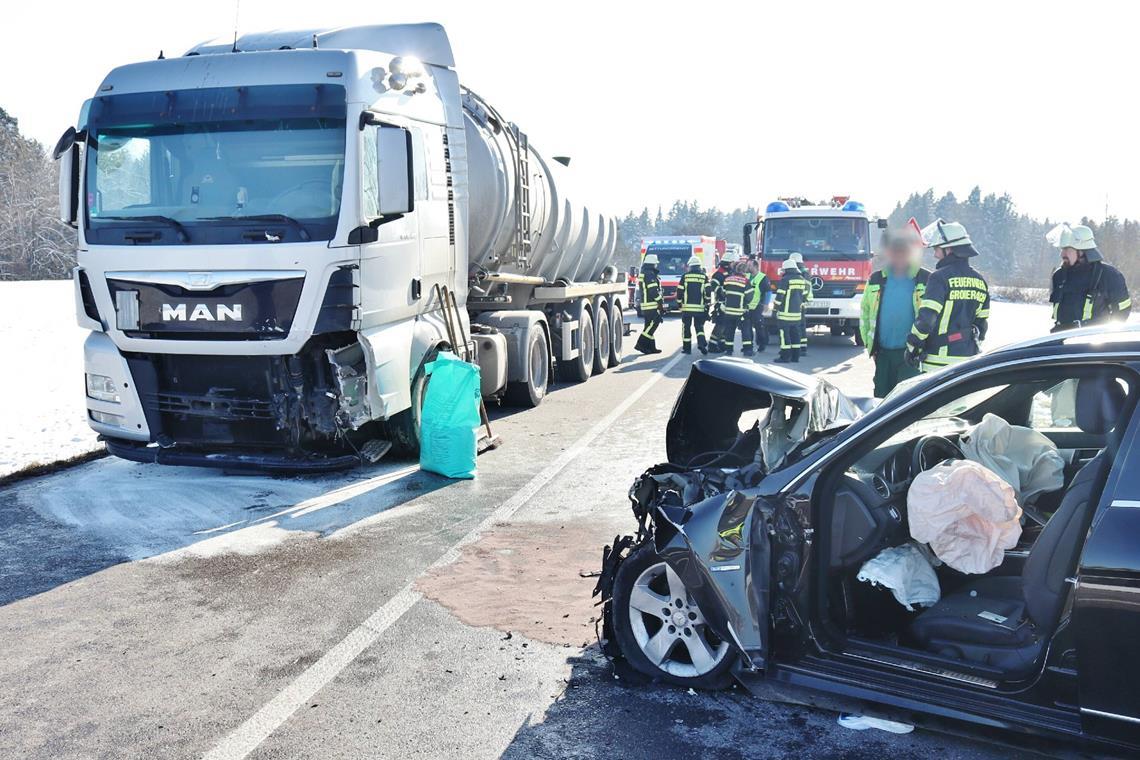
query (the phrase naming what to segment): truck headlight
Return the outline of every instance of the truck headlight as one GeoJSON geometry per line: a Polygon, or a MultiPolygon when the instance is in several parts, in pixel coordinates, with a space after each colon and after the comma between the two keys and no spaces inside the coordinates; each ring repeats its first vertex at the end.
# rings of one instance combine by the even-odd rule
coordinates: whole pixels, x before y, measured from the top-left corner
{"type": "Polygon", "coordinates": [[[90,410],[89,412],[92,419],[97,422],[110,426],[123,427],[124,417],[120,415],[107,413],[94,410],[90,410]]]}
{"type": "Polygon", "coordinates": [[[115,382],[111,377],[95,374],[86,374],[86,390],[88,397],[96,400],[115,403],[120,403],[121,399],[115,382]]]}

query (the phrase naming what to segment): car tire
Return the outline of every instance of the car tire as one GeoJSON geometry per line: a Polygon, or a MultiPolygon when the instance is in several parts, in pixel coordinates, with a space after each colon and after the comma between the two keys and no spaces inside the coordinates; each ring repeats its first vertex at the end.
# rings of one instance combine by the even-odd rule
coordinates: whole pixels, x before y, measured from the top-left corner
{"type": "Polygon", "coordinates": [[[598,303],[597,315],[595,323],[595,333],[593,367],[593,375],[601,374],[608,368],[611,350],[610,345],[612,338],[612,332],[610,326],[610,315],[608,305],[603,301],[598,303]]]}
{"type": "Polygon", "coordinates": [[[666,609],[685,617],[695,611],[698,621],[704,621],[699,609],[687,593],[683,605],[677,605],[677,601],[658,593],[655,589],[677,591],[678,577],[665,578],[665,587],[659,586],[658,571],[671,573],[650,542],[633,551],[622,563],[616,576],[611,604],[614,637],[620,650],[632,667],[653,680],[688,688],[719,689],[727,687],[732,681],[731,671],[736,661],[736,653],[728,642],[720,641],[703,623],[693,624],[688,640],[681,628],[673,635],[664,616],[666,609]],[[665,648],[662,660],[654,662],[646,652],[656,649],[651,642],[667,632],[674,641],[665,648]],[[702,642],[714,652],[711,662],[700,666],[689,653],[702,642]],[[648,606],[643,602],[645,598],[662,604],[661,613],[642,611],[636,608],[648,606]],[[646,628],[644,619],[639,623],[634,615],[651,620],[656,616],[660,627],[652,631],[646,628]],[[646,591],[655,596],[646,597],[646,591]]]}
{"type": "Polygon", "coordinates": [[[567,379],[573,382],[585,382],[591,377],[594,363],[594,324],[589,310],[582,308],[579,320],[579,348],[578,355],[572,359],[560,362],[562,373],[567,379]]]}
{"type": "Polygon", "coordinates": [[[505,398],[509,405],[527,408],[537,407],[542,401],[548,390],[550,375],[550,352],[545,331],[541,324],[533,324],[528,340],[527,349],[528,376],[526,380],[508,382],[505,398]]]}

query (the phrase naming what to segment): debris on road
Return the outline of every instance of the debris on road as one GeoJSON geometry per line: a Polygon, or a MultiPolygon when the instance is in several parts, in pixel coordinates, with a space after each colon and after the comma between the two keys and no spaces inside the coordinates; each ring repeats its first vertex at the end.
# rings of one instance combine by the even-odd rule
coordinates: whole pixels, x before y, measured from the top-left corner
{"type": "Polygon", "coordinates": [[[860,731],[870,729],[876,729],[896,734],[907,734],[914,730],[914,725],[889,720],[860,715],[841,714],[837,720],[838,724],[846,728],[860,731]]]}

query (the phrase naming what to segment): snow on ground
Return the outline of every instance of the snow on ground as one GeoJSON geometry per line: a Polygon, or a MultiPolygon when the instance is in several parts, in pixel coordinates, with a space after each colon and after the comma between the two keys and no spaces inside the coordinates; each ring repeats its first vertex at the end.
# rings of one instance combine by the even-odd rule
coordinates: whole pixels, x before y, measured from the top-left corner
{"type": "Polygon", "coordinates": [[[0,473],[0,477],[34,464],[55,462],[94,450],[101,446],[86,422],[82,345],[87,333],[76,325],[72,282],[63,281],[0,282],[0,473]]]}

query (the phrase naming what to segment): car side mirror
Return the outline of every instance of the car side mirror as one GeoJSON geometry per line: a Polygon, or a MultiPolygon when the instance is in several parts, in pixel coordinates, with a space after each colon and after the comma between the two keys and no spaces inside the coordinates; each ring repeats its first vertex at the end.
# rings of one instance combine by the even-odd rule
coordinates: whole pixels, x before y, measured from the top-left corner
{"type": "Polygon", "coordinates": [[[409,130],[399,127],[383,125],[376,131],[379,211],[381,217],[396,216],[409,213],[413,210],[412,141],[409,130]]]}
{"type": "Polygon", "coordinates": [[[77,226],[79,198],[80,145],[85,136],[73,127],[68,127],[57,143],[52,152],[53,159],[59,161],[58,187],[59,207],[59,219],[73,228],[77,226]]]}

